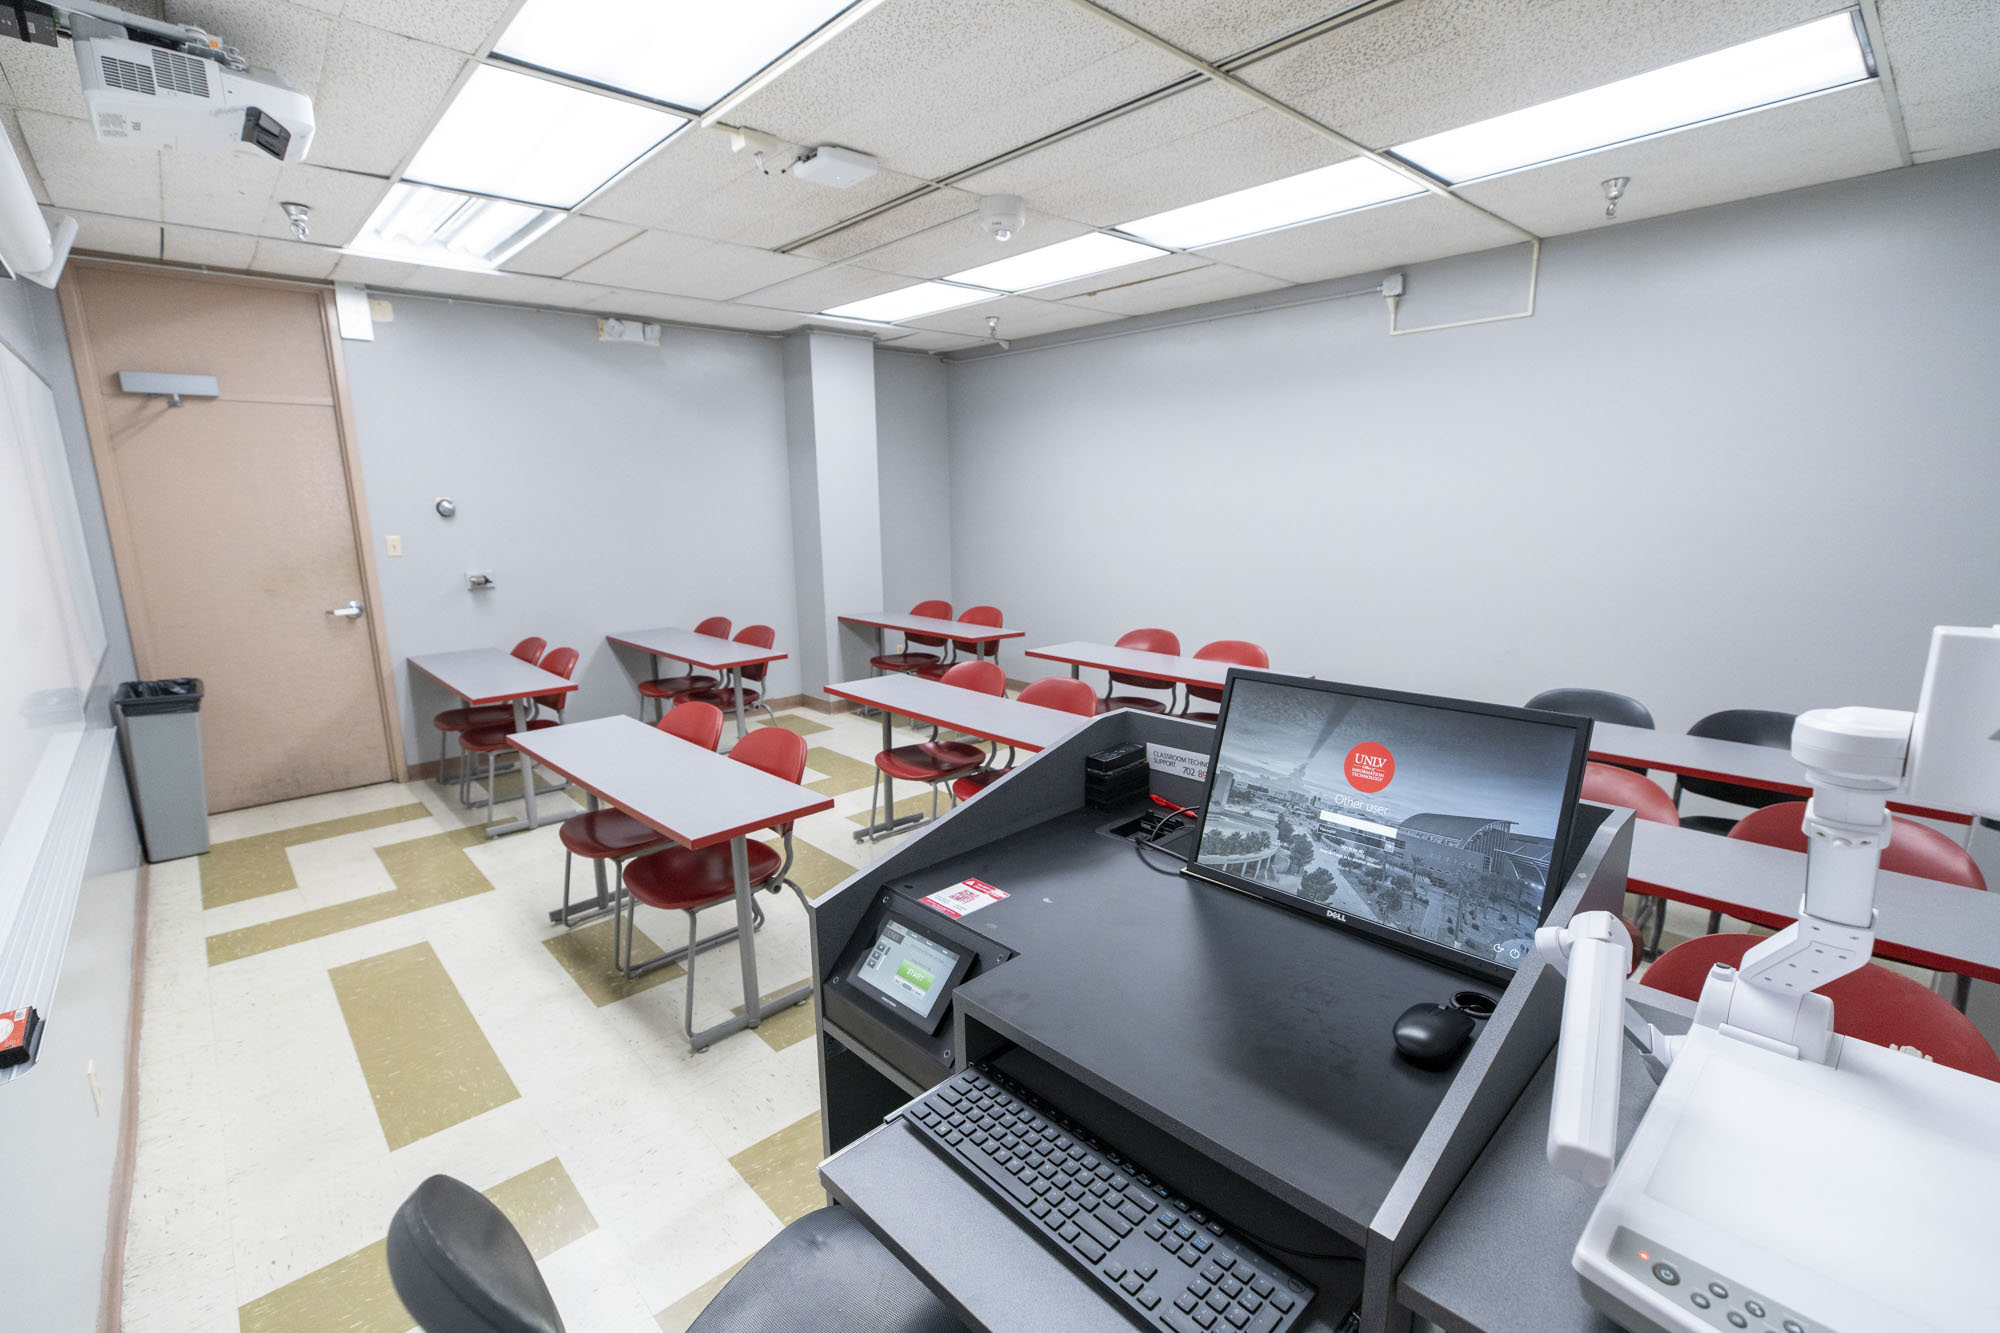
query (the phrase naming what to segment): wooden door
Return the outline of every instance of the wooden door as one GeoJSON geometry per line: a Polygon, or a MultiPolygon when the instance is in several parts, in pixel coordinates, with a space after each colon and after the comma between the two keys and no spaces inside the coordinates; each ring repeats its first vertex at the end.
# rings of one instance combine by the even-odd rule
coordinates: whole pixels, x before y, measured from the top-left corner
{"type": "Polygon", "coordinates": [[[143,678],[198,676],[206,682],[202,719],[208,806],[215,812],[387,780],[393,775],[392,714],[353,459],[329,292],[156,269],[80,263],[71,266],[61,288],[139,672],[143,678]],[[181,404],[120,392],[121,369],[215,375],[221,396],[181,404]],[[357,617],[330,614],[351,604],[363,608],[357,617]]]}

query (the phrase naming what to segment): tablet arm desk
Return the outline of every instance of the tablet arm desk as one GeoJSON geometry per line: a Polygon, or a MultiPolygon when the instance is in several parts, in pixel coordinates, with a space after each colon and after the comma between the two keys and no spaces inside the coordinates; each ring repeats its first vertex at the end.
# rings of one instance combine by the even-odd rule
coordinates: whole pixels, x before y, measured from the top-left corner
{"type": "MultiPolygon", "coordinates": [[[[1299,1329],[1340,1330],[1355,1310],[1361,1330],[1402,1333],[1410,1319],[1396,1292],[1396,1275],[1552,1050],[1560,1009],[1560,979],[1532,958],[1504,989],[1210,884],[1153,871],[1113,829],[1154,806],[1094,811],[1083,806],[1085,756],[1133,740],[1207,753],[1215,730],[1174,718],[1122,710],[1095,720],[813,904],[812,935],[827,1186],[973,1327],[1002,1333],[1134,1327],[1103,1289],[928,1146],[896,1114],[906,1102],[973,1062],[988,1061],[1317,1286],[1299,1329]],[[912,1021],[852,983],[886,921],[918,927],[958,962],[959,981],[929,1021],[912,1021]],[[1468,988],[1499,992],[1497,1009],[1455,1067],[1423,1071],[1396,1056],[1389,1030],[1402,1009],[1468,988]],[[1009,896],[955,921],[919,901],[970,877],[1009,896]]],[[[1588,909],[1618,910],[1630,844],[1629,812],[1584,807],[1554,921],[1588,909]]],[[[1155,771],[1153,791],[1184,806],[1200,799],[1199,784],[1155,771]]]]}

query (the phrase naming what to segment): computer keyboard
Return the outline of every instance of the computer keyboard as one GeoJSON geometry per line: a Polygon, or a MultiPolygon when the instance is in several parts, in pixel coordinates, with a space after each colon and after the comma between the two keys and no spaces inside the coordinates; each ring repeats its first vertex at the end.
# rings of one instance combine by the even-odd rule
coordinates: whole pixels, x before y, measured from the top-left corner
{"type": "Polygon", "coordinates": [[[1176,1333],[1281,1333],[1296,1324],[1315,1291],[1135,1164],[1119,1156],[1011,1081],[984,1066],[973,1066],[934,1088],[907,1109],[906,1118],[937,1151],[1004,1199],[1024,1221],[1055,1240],[1060,1252],[1150,1326],[1176,1333]]]}

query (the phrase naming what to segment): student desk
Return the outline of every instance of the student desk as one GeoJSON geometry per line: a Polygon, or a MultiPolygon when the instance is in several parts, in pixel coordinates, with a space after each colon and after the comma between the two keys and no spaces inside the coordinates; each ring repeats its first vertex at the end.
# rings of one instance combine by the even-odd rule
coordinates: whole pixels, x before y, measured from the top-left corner
{"type": "MultiPolygon", "coordinates": [[[[1039,751],[1058,741],[1088,720],[1078,715],[908,675],[897,674],[826,686],[825,693],[833,697],[866,705],[882,712],[883,750],[893,748],[893,715],[900,714],[922,722],[1005,744],[1018,750],[1039,751]]],[[[901,828],[923,822],[923,814],[895,817],[893,779],[883,774],[887,809],[881,822],[855,832],[855,840],[875,840],[901,828]]]]}
{"type": "MultiPolygon", "coordinates": [[[[732,640],[675,628],[658,628],[605,635],[608,642],[650,654],[655,675],[658,671],[658,659],[664,657],[712,670],[736,672],[738,668],[784,660],[788,654],[774,649],[759,648],[732,640]]],[[[741,673],[734,675],[733,685],[736,732],[739,740],[747,733],[741,673]]]]}
{"type": "Polygon", "coordinates": [[[887,634],[890,630],[944,639],[960,645],[980,645],[987,642],[1025,637],[1027,631],[999,626],[984,626],[962,622],[880,611],[841,614],[838,619],[843,623],[860,627],[873,627],[877,632],[877,654],[887,654],[887,634]]]}
{"type": "MultiPolygon", "coordinates": [[[[512,736],[518,749],[586,790],[593,808],[603,800],[669,839],[692,850],[729,842],[736,892],[737,934],[745,1012],[694,1034],[693,1045],[697,1051],[742,1028],[757,1026],[766,1010],[779,1011],[810,996],[811,985],[802,986],[766,1003],[759,998],[746,843],[749,832],[831,808],[834,800],[753,767],[704,750],[630,717],[616,716],[512,736]]],[[[599,878],[600,908],[608,906],[604,882],[599,878]]]]}
{"type": "MultiPolygon", "coordinates": [[[[529,700],[539,696],[575,692],[577,683],[532,665],[503,651],[487,648],[409,657],[408,666],[429,676],[471,706],[512,703],[515,729],[525,728],[530,711],[529,700]]],[[[497,825],[489,823],[486,830],[490,837],[540,826],[532,766],[524,761],[522,768],[524,818],[497,825]]]]}

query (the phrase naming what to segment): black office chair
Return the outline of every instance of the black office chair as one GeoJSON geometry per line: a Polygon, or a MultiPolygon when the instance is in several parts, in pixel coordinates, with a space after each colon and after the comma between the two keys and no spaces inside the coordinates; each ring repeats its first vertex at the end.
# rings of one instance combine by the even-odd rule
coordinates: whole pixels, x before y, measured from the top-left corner
{"type": "MultiPolygon", "coordinates": [[[[1688,728],[1688,735],[1789,750],[1796,714],[1771,710],[1731,709],[1706,715],[1688,728]]],[[[1685,775],[1679,778],[1672,793],[1677,806],[1684,791],[1722,802],[1756,809],[1798,799],[1790,793],[1685,775]]],[[[1737,822],[1737,817],[1710,815],[1682,816],[1680,826],[1725,837],[1737,822]]],[[[1711,912],[1708,930],[1711,935],[1721,929],[1722,912],[1711,912]]]]}
{"type": "Polygon", "coordinates": [[[479,1192],[449,1176],[435,1174],[419,1185],[394,1214],[387,1237],[387,1261],[397,1296],[425,1333],[564,1333],[564,1326],[527,1244],[499,1208],[479,1192]]]}
{"type": "MultiPolygon", "coordinates": [[[[1527,701],[1524,707],[1587,717],[1595,721],[1655,730],[1654,718],[1642,702],[1629,696],[1609,691],[1579,687],[1561,687],[1540,692],[1527,701]]],[[[1644,765],[1615,765],[1636,772],[1646,772],[1644,765]]]]}

